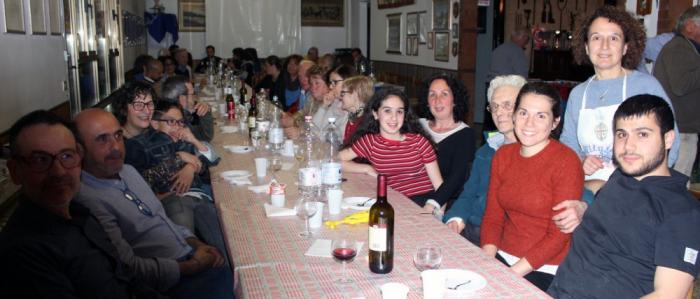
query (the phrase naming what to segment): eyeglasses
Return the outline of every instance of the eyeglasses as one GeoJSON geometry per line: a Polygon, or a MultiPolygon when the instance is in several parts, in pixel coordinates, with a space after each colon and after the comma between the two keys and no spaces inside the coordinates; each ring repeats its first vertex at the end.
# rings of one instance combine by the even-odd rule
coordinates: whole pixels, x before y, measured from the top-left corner
{"type": "Polygon", "coordinates": [[[339,79],[341,80],[330,80],[330,85],[337,85],[339,83],[344,81],[344,79],[339,79]]]}
{"type": "Polygon", "coordinates": [[[135,204],[140,212],[145,215],[151,217],[153,217],[153,213],[139,198],[132,194],[127,190],[125,190],[123,194],[126,199],[135,204]]]}
{"type": "Polygon", "coordinates": [[[153,118],[154,121],[166,122],[167,125],[171,126],[175,126],[184,127],[185,125],[186,124],[184,119],[177,119],[179,120],[173,119],[159,119],[153,118]]]}
{"type": "Polygon", "coordinates": [[[501,108],[507,111],[512,111],[514,107],[513,103],[510,102],[506,102],[501,105],[493,103],[491,103],[486,107],[487,111],[492,112],[490,113],[495,113],[501,108]]]}
{"type": "Polygon", "coordinates": [[[54,155],[44,152],[35,152],[26,157],[17,155],[14,158],[24,163],[33,172],[44,172],[50,169],[56,159],[57,159],[64,169],[70,169],[79,166],[81,159],[76,150],[66,150],[54,155]]]}
{"type": "Polygon", "coordinates": [[[351,91],[343,90],[341,90],[340,95],[340,97],[343,97],[348,94],[351,94],[351,91]]]}
{"type": "Polygon", "coordinates": [[[155,106],[154,102],[145,102],[135,101],[129,104],[135,109],[133,110],[140,111],[144,110],[144,108],[148,107],[149,110],[153,110],[155,106]]]}

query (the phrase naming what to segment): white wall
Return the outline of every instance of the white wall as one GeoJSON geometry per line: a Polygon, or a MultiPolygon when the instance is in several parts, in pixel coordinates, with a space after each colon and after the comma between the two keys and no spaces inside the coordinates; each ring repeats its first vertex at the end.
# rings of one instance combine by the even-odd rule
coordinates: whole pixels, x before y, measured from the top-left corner
{"type": "MultiPolygon", "coordinates": [[[[63,90],[63,83],[67,78],[67,67],[63,55],[65,47],[65,42],[62,36],[33,35],[29,34],[12,34],[0,33],[0,131],[5,131],[20,117],[27,113],[37,109],[49,109],[69,100],[69,93],[63,90]]],[[[5,32],[4,6],[0,6],[0,32],[5,32]]],[[[25,28],[30,32],[30,22],[25,17],[25,28]]],[[[25,7],[28,7],[29,0],[24,0],[25,7]]],[[[48,24],[48,18],[45,23],[48,24]]]]}
{"type": "MultiPolygon", "coordinates": [[[[658,0],[652,4],[652,10],[650,14],[643,16],[637,18],[644,18],[644,26],[646,30],[647,37],[652,37],[657,35],[658,13],[658,0]]],[[[638,0],[627,0],[625,5],[625,9],[634,15],[636,15],[636,8],[638,0]]]]}
{"type": "MultiPolygon", "coordinates": [[[[301,53],[297,54],[305,55],[308,48],[315,46],[319,48],[319,53],[322,55],[326,53],[332,53],[335,48],[340,48],[355,47],[359,45],[350,43],[348,32],[348,25],[353,19],[353,15],[350,11],[350,5],[358,5],[358,0],[345,0],[345,15],[346,13],[344,27],[301,27],[301,53]]],[[[206,39],[206,32],[179,32],[179,39],[176,43],[181,47],[187,48],[196,60],[206,55],[205,48],[209,43],[206,39]]],[[[178,0],[161,0],[160,2],[165,8],[166,13],[178,14],[178,0]]],[[[217,49],[217,55],[221,57],[231,57],[231,49],[217,49]]],[[[147,9],[154,6],[153,0],[147,0],[146,5],[147,9]]],[[[265,53],[258,49],[260,54],[265,53]]],[[[263,18],[266,16],[257,16],[263,18]]]]}
{"type": "MultiPolygon", "coordinates": [[[[370,15],[371,21],[370,51],[372,60],[386,61],[427,66],[455,70],[457,69],[457,65],[458,57],[449,55],[449,61],[445,62],[434,60],[434,49],[428,49],[426,44],[419,45],[418,56],[408,56],[401,54],[392,54],[386,53],[387,33],[387,20],[386,16],[389,14],[402,13],[401,30],[402,52],[405,53],[406,21],[406,13],[421,11],[427,11],[426,20],[429,27],[428,31],[432,30],[432,1],[418,0],[415,4],[396,8],[383,9],[379,10],[377,1],[371,1],[371,11],[370,15]]],[[[450,45],[452,41],[450,37],[450,45]]]]}

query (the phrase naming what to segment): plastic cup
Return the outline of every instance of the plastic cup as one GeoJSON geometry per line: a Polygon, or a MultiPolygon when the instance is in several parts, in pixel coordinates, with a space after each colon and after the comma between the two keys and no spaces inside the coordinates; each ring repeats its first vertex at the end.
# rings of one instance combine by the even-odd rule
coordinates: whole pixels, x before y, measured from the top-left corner
{"type": "Polygon", "coordinates": [[[220,103],[219,106],[219,112],[222,117],[226,117],[228,114],[227,109],[228,111],[228,108],[227,103],[220,103]]]}
{"type": "Polygon", "coordinates": [[[324,203],[322,202],[316,202],[317,207],[317,211],[309,220],[309,224],[310,228],[317,228],[321,227],[323,220],[323,211],[324,203]]]}
{"type": "Polygon", "coordinates": [[[272,194],[271,197],[271,204],[276,207],[280,207],[281,208],[285,206],[285,194],[272,194]]]}
{"type": "Polygon", "coordinates": [[[332,190],[328,190],[327,195],[329,214],[334,215],[336,215],[340,213],[341,209],[341,204],[343,196],[343,190],[339,189],[330,189],[332,190]]]}
{"type": "Polygon", "coordinates": [[[382,296],[382,299],[405,299],[409,291],[409,287],[402,283],[391,282],[389,283],[383,284],[380,288],[382,296]]]}
{"type": "Polygon", "coordinates": [[[267,158],[255,158],[254,161],[255,161],[256,173],[257,177],[265,177],[266,175],[267,170],[268,160],[267,158]]]}
{"type": "Polygon", "coordinates": [[[423,293],[424,299],[442,299],[444,295],[445,289],[445,285],[446,279],[439,270],[426,270],[421,272],[421,276],[423,285],[423,293]]]}
{"type": "Polygon", "coordinates": [[[289,157],[293,157],[294,155],[294,144],[293,140],[289,139],[288,139],[284,141],[283,155],[289,157]]]}

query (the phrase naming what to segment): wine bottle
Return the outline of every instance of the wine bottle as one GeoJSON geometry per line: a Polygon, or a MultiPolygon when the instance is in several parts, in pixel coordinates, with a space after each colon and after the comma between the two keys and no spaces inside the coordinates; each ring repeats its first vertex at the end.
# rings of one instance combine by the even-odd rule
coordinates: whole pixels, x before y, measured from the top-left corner
{"type": "Polygon", "coordinates": [[[257,105],[255,96],[253,95],[250,100],[250,108],[248,112],[247,123],[248,123],[249,135],[252,135],[252,132],[256,129],[257,109],[256,105],[257,105]]]}
{"type": "Polygon", "coordinates": [[[391,272],[393,268],[393,246],[394,224],[394,211],[387,199],[387,184],[385,175],[379,174],[377,178],[377,202],[370,207],[369,222],[369,254],[369,267],[372,272],[381,274],[385,274],[391,272]]]}
{"type": "Polygon", "coordinates": [[[235,104],[232,89],[231,87],[228,87],[224,90],[226,90],[226,98],[225,100],[227,104],[227,112],[228,120],[233,120],[235,117],[235,104]]]}

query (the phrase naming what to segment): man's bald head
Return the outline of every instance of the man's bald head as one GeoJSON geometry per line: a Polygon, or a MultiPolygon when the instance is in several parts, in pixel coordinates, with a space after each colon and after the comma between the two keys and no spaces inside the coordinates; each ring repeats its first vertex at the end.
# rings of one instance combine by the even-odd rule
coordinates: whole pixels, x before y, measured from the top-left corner
{"type": "Polygon", "coordinates": [[[74,119],[77,140],[84,147],[83,170],[99,178],[116,178],[123,165],[125,152],[123,138],[123,131],[117,120],[112,114],[97,108],[92,108],[80,112],[74,119]]]}

